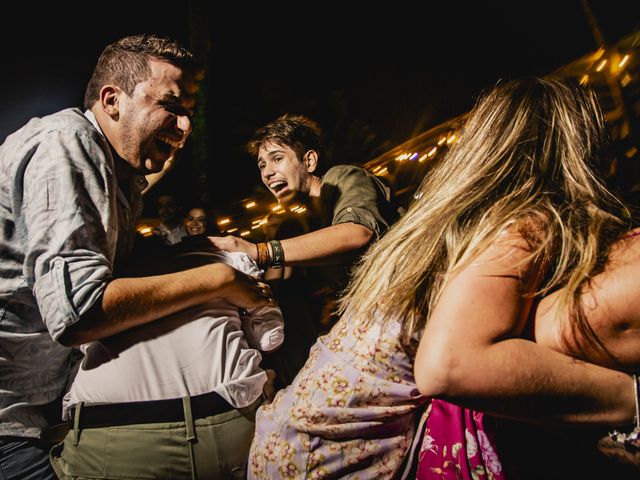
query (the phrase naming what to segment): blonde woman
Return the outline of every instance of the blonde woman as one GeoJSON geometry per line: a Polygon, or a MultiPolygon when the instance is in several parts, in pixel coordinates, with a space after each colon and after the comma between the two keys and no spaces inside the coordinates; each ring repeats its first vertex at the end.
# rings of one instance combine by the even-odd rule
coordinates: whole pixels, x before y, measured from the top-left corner
{"type": "MultiPolygon", "coordinates": [[[[257,426],[250,457],[251,478],[396,478],[414,438],[417,417],[434,396],[501,416],[548,423],[572,423],[619,426],[631,422],[635,412],[632,377],[625,373],[578,361],[527,339],[527,322],[536,299],[566,285],[566,302],[603,263],[611,243],[629,228],[628,212],[607,190],[596,172],[604,133],[602,117],[593,93],[555,80],[529,79],[502,84],[480,100],[468,119],[462,138],[425,179],[407,213],[365,254],[342,302],[342,318],[331,331],[314,345],[309,360],[291,386],[258,411],[257,426]]],[[[503,478],[503,469],[494,451],[486,450],[467,462],[474,471],[458,469],[461,478],[472,478],[481,468],[491,479],[503,478]]],[[[475,452],[453,449],[458,460],[475,452]]],[[[476,437],[487,439],[480,420],[476,437]]]]}
{"type": "MultiPolygon", "coordinates": [[[[423,187],[423,195],[412,210],[417,230],[405,229],[406,245],[414,243],[415,254],[434,259],[421,266],[396,268],[396,282],[420,281],[429,295],[422,300],[399,292],[390,299],[426,316],[415,315],[417,328],[425,321],[415,364],[416,380],[422,394],[436,398],[427,421],[419,478],[456,478],[457,471],[471,472],[478,466],[497,479],[507,471],[521,473],[524,469],[499,464],[490,436],[484,436],[482,412],[549,425],[579,424],[584,426],[631,425],[630,409],[635,385],[628,375],[574,360],[578,358],[619,370],[636,371],[640,365],[636,338],[640,329],[637,274],[640,270],[638,231],[630,231],[630,213],[606,188],[598,173],[604,142],[604,122],[593,92],[555,80],[531,80],[503,85],[484,98],[465,127],[465,136],[423,187]],[[474,458],[457,458],[451,448],[457,443],[465,444],[466,430],[477,436],[477,449],[470,448],[474,458]],[[424,228],[433,231],[435,236],[420,245],[412,237],[424,228]],[[543,349],[541,344],[576,358],[543,349]],[[475,411],[457,408],[442,399],[475,411]],[[521,336],[535,338],[540,346],[521,336]],[[416,212],[423,204],[421,220],[416,212]]],[[[524,450],[534,442],[522,441],[513,448],[524,450]]],[[[573,436],[573,444],[587,433],[586,429],[573,436]]],[[[592,466],[610,468],[595,457],[592,466]]],[[[408,255],[400,246],[392,255],[408,255]]],[[[546,470],[543,478],[560,478],[546,470]]],[[[401,235],[394,240],[401,245],[401,235]]]]}

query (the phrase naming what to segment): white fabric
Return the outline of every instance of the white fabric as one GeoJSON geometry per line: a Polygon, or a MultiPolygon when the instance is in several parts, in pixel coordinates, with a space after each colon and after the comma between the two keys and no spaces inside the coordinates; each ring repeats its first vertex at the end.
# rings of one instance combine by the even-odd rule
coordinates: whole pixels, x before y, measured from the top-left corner
{"type": "MultiPolygon", "coordinates": [[[[115,403],[173,398],[215,391],[236,408],[246,407],[258,399],[268,376],[259,366],[261,355],[253,346],[277,347],[283,340],[283,319],[279,307],[261,307],[240,318],[239,310],[224,300],[215,299],[108,339],[84,346],[85,356],[73,384],[64,401],[64,418],[68,408],[82,401],[86,403],[115,403]]],[[[253,276],[263,274],[251,258],[242,253],[215,252],[198,254],[210,256],[212,262],[223,262],[253,276]]]]}

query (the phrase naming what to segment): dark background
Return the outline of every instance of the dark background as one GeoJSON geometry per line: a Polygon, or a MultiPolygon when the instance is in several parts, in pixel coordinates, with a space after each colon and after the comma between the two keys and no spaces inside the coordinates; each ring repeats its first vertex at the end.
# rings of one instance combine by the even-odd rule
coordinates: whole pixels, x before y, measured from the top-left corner
{"type": "MultiPolygon", "coordinates": [[[[60,2],[43,6],[27,4],[5,8],[0,36],[4,68],[0,98],[0,141],[32,117],[81,104],[84,89],[96,59],[105,45],[124,35],[143,32],[169,35],[208,53],[204,113],[205,126],[194,154],[194,136],[175,170],[151,194],[172,189],[188,204],[196,195],[221,208],[261,190],[255,162],[242,149],[254,130],[285,112],[305,114],[318,121],[324,129],[333,163],[363,163],[411,137],[469,109],[479,93],[501,79],[530,75],[543,75],[597,48],[580,0],[466,2],[386,2],[377,8],[369,3],[299,3],[292,7],[271,2],[269,8],[242,1],[231,5],[196,0],[169,3],[162,0],[100,3],[60,2]]],[[[636,0],[592,0],[588,3],[607,41],[615,42],[640,24],[640,2],[636,0]]]]}

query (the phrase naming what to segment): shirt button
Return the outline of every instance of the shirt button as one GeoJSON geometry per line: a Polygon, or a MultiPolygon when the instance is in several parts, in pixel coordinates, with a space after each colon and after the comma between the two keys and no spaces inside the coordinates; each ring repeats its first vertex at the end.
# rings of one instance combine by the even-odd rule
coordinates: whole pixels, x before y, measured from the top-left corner
{"type": "Polygon", "coordinates": [[[353,209],[350,207],[349,207],[345,210],[348,212],[352,212],[353,209]]]}

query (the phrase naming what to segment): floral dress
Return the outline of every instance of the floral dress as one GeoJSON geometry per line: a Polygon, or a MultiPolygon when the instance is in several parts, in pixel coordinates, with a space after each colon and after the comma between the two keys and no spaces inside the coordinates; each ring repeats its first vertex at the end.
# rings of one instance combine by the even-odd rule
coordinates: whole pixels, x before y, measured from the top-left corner
{"type": "Polygon", "coordinates": [[[366,327],[344,315],[330,332],[319,339],[312,349],[308,361],[289,387],[279,392],[272,403],[262,406],[258,411],[256,419],[256,432],[249,458],[249,479],[349,478],[354,479],[394,479],[403,469],[404,458],[412,444],[418,419],[427,400],[418,393],[413,374],[413,358],[403,351],[398,341],[400,324],[391,320],[382,327],[378,322],[366,327]]]}

